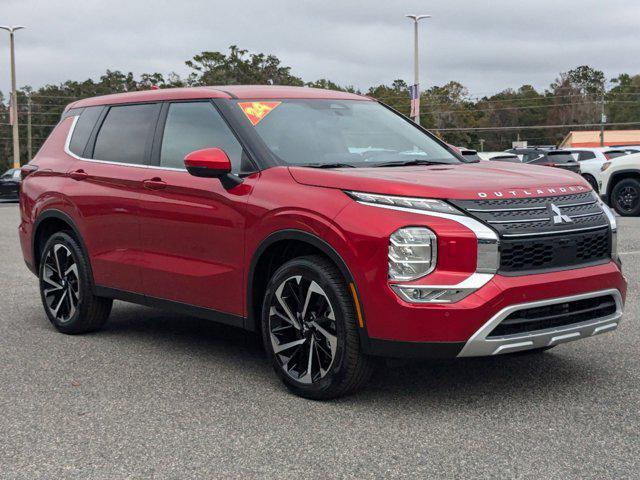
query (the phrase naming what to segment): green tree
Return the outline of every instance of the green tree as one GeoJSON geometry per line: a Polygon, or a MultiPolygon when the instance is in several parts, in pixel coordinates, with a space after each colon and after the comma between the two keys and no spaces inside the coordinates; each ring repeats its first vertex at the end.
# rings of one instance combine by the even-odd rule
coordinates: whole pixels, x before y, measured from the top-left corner
{"type": "Polygon", "coordinates": [[[380,85],[370,88],[366,94],[384,103],[397,110],[405,115],[409,115],[410,109],[409,89],[408,85],[403,79],[395,79],[390,86],[384,85],[380,85]]]}
{"type": "Polygon", "coordinates": [[[189,76],[187,83],[192,86],[205,85],[226,85],[249,84],[278,85],[289,85],[300,86],[304,85],[303,79],[290,74],[291,67],[281,65],[280,59],[273,55],[266,55],[262,53],[247,55],[249,51],[231,45],[227,56],[223,53],[206,51],[202,52],[186,62],[187,66],[193,70],[189,76]]]}
{"type": "MultiPolygon", "coordinates": [[[[622,74],[610,81],[615,85],[607,94],[606,99],[607,102],[606,107],[609,122],[614,123],[640,122],[640,75],[622,74]]],[[[631,125],[626,128],[640,128],[640,125],[631,125]]]]}

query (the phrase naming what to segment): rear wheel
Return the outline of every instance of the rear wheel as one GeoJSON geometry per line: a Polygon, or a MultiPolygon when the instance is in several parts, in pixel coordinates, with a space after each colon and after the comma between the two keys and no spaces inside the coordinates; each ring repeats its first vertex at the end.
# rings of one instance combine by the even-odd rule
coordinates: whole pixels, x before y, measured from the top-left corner
{"type": "Polygon", "coordinates": [[[67,334],[78,334],[97,330],[102,326],[109,316],[113,300],[95,296],[92,292],[89,265],[87,260],[77,241],[69,234],[65,232],[60,232],[51,236],[45,245],[42,251],[39,273],[39,282],[42,301],[47,316],[56,329],[67,334]]]}
{"type": "Polygon", "coordinates": [[[353,393],[365,385],[373,370],[372,359],[362,353],[359,341],[357,319],[352,299],[346,282],[337,268],[322,256],[309,256],[295,259],[286,263],[276,271],[268,284],[262,311],[262,331],[265,348],[279,377],[292,392],[303,397],[314,399],[329,399],[353,393]]]}
{"type": "Polygon", "coordinates": [[[621,216],[636,216],[640,215],[640,181],[633,178],[626,178],[616,183],[611,192],[611,204],[621,216]]]}

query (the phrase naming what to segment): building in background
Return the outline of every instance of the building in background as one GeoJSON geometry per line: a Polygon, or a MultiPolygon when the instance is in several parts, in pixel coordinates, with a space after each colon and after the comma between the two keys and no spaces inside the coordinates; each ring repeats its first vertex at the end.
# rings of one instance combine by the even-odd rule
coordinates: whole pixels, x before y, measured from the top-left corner
{"type": "MultiPolygon", "coordinates": [[[[597,147],[601,146],[600,141],[600,131],[571,131],[564,139],[559,146],[559,148],[580,147],[597,147]]],[[[604,135],[604,146],[621,145],[640,145],[640,130],[605,130],[604,135]]]]}

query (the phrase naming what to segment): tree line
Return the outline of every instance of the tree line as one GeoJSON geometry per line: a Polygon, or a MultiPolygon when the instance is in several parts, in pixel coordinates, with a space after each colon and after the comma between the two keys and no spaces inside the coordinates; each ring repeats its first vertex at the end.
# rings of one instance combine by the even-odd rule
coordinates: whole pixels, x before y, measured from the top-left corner
{"type": "MultiPolygon", "coordinates": [[[[559,75],[546,89],[540,91],[528,84],[515,89],[507,89],[490,96],[473,97],[465,86],[456,81],[427,89],[421,93],[421,123],[449,143],[476,149],[500,150],[510,147],[513,140],[527,140],[531,144],[558,144],[570,130],[595,128],[587,126],[599,123],[604,110],[610,128],[640,128],[640,75],[622,74],[608,81],[603,72],[588,66],[580,66],[559,75]],[[586,125],[582,127],[569,127],[569,125],[586,125]]],[[[325,79],[309,82],[296,75],[275,56],[261,53],[252,53],[232,45],[227,53],[204,51],[185,62],[190,71],[185,78],[173,73],[145,73],[136,78],[132,73],[107,70],[98,80],[90,79],[82,81],[69,80],[57,85],[46,85],[36,89],[26,85],[18,91],[21,156],[22,163],[28,161],[28,124],[30,119],[32,155],[37,151],[59,119],[65,105],[85,97],[149,89],[211,85],[256,84],[305,86],[347,91],[369,95],[408,115],[410,110],[409,85],[401,78],[388,85],[373,86],[365,91],[325,79]]],[[[12,149],[7,96],[0,92],[0,165],[11,165],[12,149]]]]}

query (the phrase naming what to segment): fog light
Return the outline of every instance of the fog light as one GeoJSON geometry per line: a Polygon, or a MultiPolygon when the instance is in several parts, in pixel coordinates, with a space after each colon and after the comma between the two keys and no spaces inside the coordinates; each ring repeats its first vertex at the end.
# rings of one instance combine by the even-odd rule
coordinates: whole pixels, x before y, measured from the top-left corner
{"type": "Polygon", "coordinates": [[[417,288],[407,286],[391,285],[391,288],[402,298],[406,301],[414,303],[451,303],[459,301],[472,292],[462,289],[454,289],[456,288],[447,289],[439,288],[431,289],[427,287],[417,288]]]}

